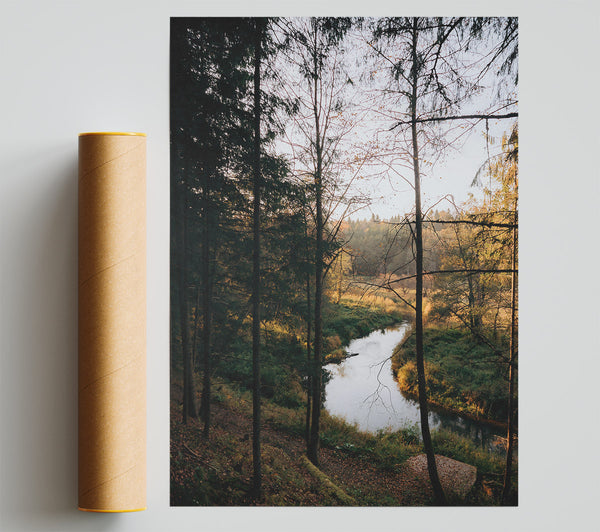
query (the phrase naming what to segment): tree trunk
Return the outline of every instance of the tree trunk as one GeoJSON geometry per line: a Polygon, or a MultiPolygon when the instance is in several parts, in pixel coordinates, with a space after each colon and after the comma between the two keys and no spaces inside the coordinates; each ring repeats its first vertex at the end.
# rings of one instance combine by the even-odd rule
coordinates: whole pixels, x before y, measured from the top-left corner
{"type": "Polygon", "coordinates": [[[261,391],[260,374],[260,214],[261,176],[260,153],[260,122],[261,118],[260,83],[261,50],[262,38],[262,22],[258,17],[255,22],[254,87],[254,155],[253,168],[254,172],[253,187],[253,263],[252,286],[252,350],[253,372],[253,497],[258,501],[261,497],[261,465],[260,442],[260,395],[261,391]]]}
{"type": "Polygon", "coordinates": [[[514,404],[517,345],[517,227],[513,228],[512,273],[511,286],[511,330],[509,360],[509,381],[508,414],[507,447],[506,463],[502,495],[502,505],[510,505],[511,480],[513,460],[514,434],[514,404]]]}
{"type": "Polygon", "coordinates": [[[307,407],[306,414],[305,437],[307,448],[310,444],[310,427],[311,419],[312,397],[312,376],[313,372],[311,368],[312,363],[311,354],[311,325],[312,321],[311,310],[311,294],[310,275],[307,271],[306,278],[306,290],[307,312],[306,322],[307,328],[307,338],[306,345],[308,374],[307,391],[307,407]]]}
{"type": "MultiPolygon", "coordinates": [[[[315,132],[316,170],[314,178],[316,209],[316,241],[315,264],[315,308],[314,317],[315,321],[314,334],[313,394],[312,417],[310,440],[307,454],[312,463],[317,467],[319,462],[319,434],[321,403],[322,371],[322,360],[323,340],[322,333],[323,263],[323,227],[322,196],[322,151],[317,94],[317,75],[314,79],[313,109],[315,120],[315,132]]],[[[314,61],[315,73],[318,73],[316,51],[314,61]]]]}
{"type": "Polygon", "coordinates": [[[428,470],[436,502],[440,505],[446,505],[446,499],[438,475],[428,421],[428,413],[427,394],[424,361],[423,334],[423,246],[422,223],[418,142],[416,122],[416,110],[418,75],[417,54],[418,22],[416,17],[413,22],[412,43],[412,83],[411,112],[412,122],[411,127],[413,151],[413,161],[415,192],[415,236],[416,260],[416,359],[418,382],[418,394],[423,442],[427,458],[428,470]]]}
{"type": "Polygon", "coordinates": [[[323,295],[322,280],[323,263],[322,240],[323,230],[321,181],[318,177],[316,185],[317,190],[316,199],[317,203],[316,244],[315,285],[315,309],[314,313],[315,317],[313,371],[313,391],[312,418],[310,439],[310,443],[308,451],[308,457],[315,466],[318,466],[318,458],[320,442],[319,435],[321,401],[322,373],[322,352],[323,348],[322,325],[322,299],[323,295]]]}
{"type": "Polygon", "coordinates": [[[203,432],[203,437],[208,440],[210,431],[211,389],[211,319],[212,315],[211,294],[210,261],[210,216],[208,182],[208,176],[206,176],[203,191],[203,215],[204,221],[202,231],[202,276],[203,280],[202,299],[202,304],[203,324],[202,328],[203,364],[203,384],[201,408],[202,419],[204,423],[203,432]]]}
{"type": "Polygon", "coordinates": [[[195,393],[192,362],[191,357],[188,308],[187,287],[187,240],[186,236],[187,230],[187,200],[184,189],[184,185],[180,183],[178,200],[180,215],[180,307],[181,332],[182,346],[182,351],[184,372],[183,395],[183,423],[187,424],[188,418],[196,418],[197,414],[195,400],[195,393]]]}
{"type": "Polygon", "coordinates": [[[339,255],[339,275],[338,279],[337,296],[337,303],[338,305],[341,301],[342,294],[343,276],[343,250],[339,255]]]}
{"type": "MultiPolygon", "coordinates": [[[[196,286],[196,293],[194,313],[194,323],[192,331],[191,340],[191,349],[192,353],[191,360],[192,366],[196,371],[197,367],[198,343],[198,332],[200,328],[200,323],[201,315],[200,311],[201,299],[201,290],[199,286],[196,286]]],[[[200,410],[201,414],[202,407],[201,405],[200,410]]]]}

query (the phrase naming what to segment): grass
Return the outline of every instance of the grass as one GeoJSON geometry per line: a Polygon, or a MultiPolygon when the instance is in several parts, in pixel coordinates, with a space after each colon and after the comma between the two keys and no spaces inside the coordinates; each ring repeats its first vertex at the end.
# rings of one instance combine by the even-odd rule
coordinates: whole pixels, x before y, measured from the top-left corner
{"type": "MultiPolygon", "coordinates": [[[[306,370],[306,354],[301,335],[291,327],[270,322],[263,335],[262,366],[263,474],[265,497],[261,504],[276,505],[334,505],[355,503],[360,506],[383,505],[398,505],[398,499],[383,481],[380,488],[347,476],[358,467],[357,479],[365,470],[384,479],[396,478],[408,458],[423,452],[418,430],[414,426],[395,431],[381,431],[376,434],[361,431],[355,426],[323,411],[321,426],[321,447],[343,463],[341,477],[307,467],[304,461],[305,395],[301,376],[306,370]]],[[[251,358],[247,338],[239,338],[234,351],[225,356],[215,357],[215,368],[218,372],[213,381],[214,417],[210,442],[203,441],[199,422],[184,427],[180,422],[180,405],[174,398],[180,394],[181,370],[177,367],[173,373],[171,437],[171,496],[173,505],[241,505],[254,504],[250,496],[250,480],[252,475],[251,432],[252,407],[251,384],[251,358]]],[[[324,308],[324,353],[330,356],[342,353],[350,340],[401,321],[404,315],[398,299],[381,292],[364,295],[350,291],[337,304],[327,303],[324,308]]],[[[497,457],[484,451],[468,440],[450,433],[433,432],[436,453],[474,465],[493,486],[504,466],[497,457]]],[[[457,371],[465,371],[457,362],[459,355],[465,349],[464,338],[447,329],[441,336],[429,337],[427,346],[439,346],[438,359],[446,358],[457,371]]],[[[404,358],[411,348],[408,343],[395,355],[396,370],[405,367],[410,378],[410,359],[404,358]]],[[[423,494],[408,488],[402,504],[424,504],[423,494]]],[[[494,504],[495,494],[489,497],[483,495],[471,502],[475,504],[494,504]]],[[[433,368],[438,362],[434,357],[428,365],[433,368]]]]}
{"type": "Polygon", "coordinates": [[[385,306],[363,306],[365,302],[354,302],[347,298],[343,298],[341,303],[325,305],[323,324],[325,360],[330,361],[342,359],[345,355],[344,347],[353,339],[368,335],[372,331],[388,327],[402,320],[402,315],[396,306],[387,311],[385,306]]]}
{"type": "MultiPolygon", "coordinates": [[[[450,328],[437,328],[429,327],[424,334],[424,345],[429,401],[433,404],[469,415],[478,419],[487,419],[501,422],[505,421],[507,400],[506,365],[501,363],[498,356],[485,344],[479,342],[467,331],[450,328]]],[[[412,396],[416,396],[418,392],[415,356],[415,338],[413,334],[394,350],[392,361],[392,367],[401,390],[412,396]]]]}
{"type": "MultiPolygon", "coordinates": [[[[349,477],[337,480],[321,469],[314,470],[306,465],[304,457],[304,411],[300,408],[286,408],[270,400],[262,400],[263,433],[263,483],[265,487],[265,498],[261,504],[274,505],[328,505],[355,504],[361,506],[398,505],[398,501],[386,487],[394,476],[401,473],[404,462],[410,457],[424,452],[416,425],[396,431],[381,431],[376,434],[361,431],[355,426],[323,411],[321,429],[321,447],[335,453],[349,477]],[[361,481],[362,467],[369,468],[382,478],[381,488],[374,491],[373,486],[361,481]]],[[[214,384],[214,419],[210,442],[203,441],[199,422],[184,427],[175,413],[180,405],[172,400],[171,439],[171,496],[173,505],[241,505],[254,504],[249,494],[252,468],[250,431],[252,411],[252,393],[217,377],[214,384]]],[[[497,484],[504,465],[500,458],[479,448],[470,441],[448,432],[434,431],[433,436],[436,453],[477,466],[481,478],[489,484],[497,484]]],[[[495,500],[482,494],[472,504],[493,504],[495,500]]],[[[411,494],[409,489],[406,494],[407,501],[422,501],[422,493],[411,494]]]]}
{"type": "MultiPolygon", "coordinates": [[[[262,324],[261,341],[261,395],[285,407],[293,408],[303,406],[305,399],[303,376],[309,371],[306,350],[304,323],[282,323],[271,320],[262,324]]],[[[323,354],[325,362],[340,360],[346,356],[344,347],[353,339],[364,336],[375,330],[387,327],[401,321],[402,317],[398,307],[391,299],[373,295],[373,306],[366,306],[366,301],[343,298],[341,303],[337,304],[326,301],[323,307],[323,354]]],[[[218,354],[214,357],[214,368],[217,374],[232,382],[236,382],[246,389],[250,389],[252,385],[251,337],[247,334],[240,334],[231,342],[230,349],[226,355],[218,354]]]]}

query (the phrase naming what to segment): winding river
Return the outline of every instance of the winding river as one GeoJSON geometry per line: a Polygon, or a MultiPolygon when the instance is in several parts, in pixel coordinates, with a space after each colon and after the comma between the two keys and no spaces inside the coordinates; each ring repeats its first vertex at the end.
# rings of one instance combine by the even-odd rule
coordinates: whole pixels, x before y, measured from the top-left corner
{"type": "MultiPolygon", "coordinates": [[[[343,418],[347,421],[355,424],[362,430],[373,432],[384,429],[396,430],[416,425],[420,433],[420,410],[417,402],[406,397],[401,393],[393,376],[391,366],[391,355],[396,345],[401,342],[409,328],[408,324],[402,324],[388,329],[375,331],[365,337],[353,340],[346,349],[350,356],[339,364],[330,364],[325,367],[332,375],[326,386],[326,395],[325,408],[329,413],[343,418]]],[[[497,450],[498,436],[505,435],[501,429],[454,414],[430,407],[429,424],[432,429],[444,428],[469,438],[478,444],[487,448],[497,450]]]]}

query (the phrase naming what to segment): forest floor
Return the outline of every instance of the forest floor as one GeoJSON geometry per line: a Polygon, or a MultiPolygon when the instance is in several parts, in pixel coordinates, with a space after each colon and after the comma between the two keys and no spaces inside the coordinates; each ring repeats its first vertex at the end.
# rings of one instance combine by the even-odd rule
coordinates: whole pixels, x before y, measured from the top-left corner
{"type": "MultiPolygon", "coordinates": [[[[263,499],[257,504],[271,506],[326,506],[349,505],[372,506],[416,506],[433,504],[433,496],[427,477],[402,463],[390,468],[382,468],[367,457],[352,452],[352,446],[323,446],[320,451],[319,470],[311,466],[305,457],[306,444],[303,437],[286,427],[285,410],[264,401],[263,406],[262,441],[263,499]]],[[[225,383],[215,385],[211,416],[210,438],[207,442],[202,435],[202,422],[194,419],[183,426],[181,416],[181,385],[173,382],[171,398],[171,506],[211,505],[224,506],[256,504],[250,496],[252,477],[252,429],[251,408],[248,395],[238,395],[225,383]]],[[[493,504],[492,494],[479,475],[476,484],[465,498],[453,500],[454,504],[469,505],[493,504]]],[[[419,445],[415,445],[414,455],[421,451],[419,445]]]]}

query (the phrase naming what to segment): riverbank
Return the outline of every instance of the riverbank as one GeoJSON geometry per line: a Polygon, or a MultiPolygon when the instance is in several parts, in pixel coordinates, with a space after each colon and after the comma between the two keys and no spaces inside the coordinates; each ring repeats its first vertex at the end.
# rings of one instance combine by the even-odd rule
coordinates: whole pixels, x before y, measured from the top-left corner
{"type": "MultiPolygon", "coordinates": [[[[433,400],[428,398],[427,403],[430,411],[444,415],[452,414],[495,429],[506,431],[507,429],[507,423],[473,414],[459,408],[454,408],[438,403],[433,400]]],[[[418,393],[411,393],[401,390],[402,395],[411,400],[418,403],[418,393]]]]}
{"type": "MultiPolygon", "coordinates": [[[[301,334],[295,327],[284,327],[284,322],[264,324],[261,337],[262,379],[261,396],[262,427],[261,431],[264,499],[257,503],[250,495],[252,472],[252,399],[250,389],[250,357],[243,338],[236,344],[237,351],[215,357],[215,374],[212,384],[211,433],[208,441],[203,439],[201,422],[191,419],[187,426],[181,423],[182,383],[182,368],[173,367],[171,381],[171,503],[176,506],[217,505],[255,505],[326,506],[353,504],[360,506],[416,506],[432,504],[433,500],[428,480],[420,478],[405,465],[408,459],[423,453],[419,430],[415,425],[393,430],[381,430],[375,433],[362,431],[356,426],[323,411],[320,430],[321,444],[319,471],[315,471],[306,465],[304,433],[307,400],[302,377],[306,369],[301,365],[307,361],[301,334]]],[[[445,430],[434,431],[432,435],[437,454],[477,467],[478,477],[474,488],[464,497],[452,499],[454,505],[495,505],[498,501],[504,464],[501,459],[469,440],[445,430]]],[[[399,322],[402,317],[399,311],[388,312],[382,307],[365,307],[361,302],[343,301],[339,304],[327,304],[324,314],[325,353],[332,353],[350,340],[399,322]]],[[[195,400],[200,404],[200,375],[196,375],[195,400]]],[[[389,339],[388,358],[399,339],[389,339]]],[[[395,389],[388,360],[386,373],[395,389]]]]}
{"type": "MultiPolygon", "coordinates": [[[[423,453],[418,433],[412,428],[394,432],[366,433],[338,418],[323,414],[319,475],[307,467],[305,461],[304,410],[283,407],[265,399],[262,406],[263,416],[262,447],[264,498],[259,505],[324,506],[352,505],[365,506],[420,506],[432,504],[433,499],[429,483],[404,465],[407,459],[423,453]]],[[[256,504],[250,495],[252,469],[251,436],[252,405],[251,394],[218,378],[214,384],[214,403],[210,441],[202,439],[201,423],[193,419],[187,426],[181,423],[181,386],[173,384],[171,390],[171,505],[178,506],[214,505],[223,506],[256,504]]],[[[436,453],[476,466],[478,470],[478,478],[474,487],[464,498],[453,499],[453,503],[463,505],[496,505],[501,483],[502,460],[447,432],[433,432],[436,453]]]]}
{"type": "MultiPolygon", "coordinates": [[[[348,357],[338,363],[331,363],[325,367],[328,373],[325,391],[325,408],[329,413],[340,417],[351,423],[355,423],[359,429],[372,432],[404,429],[408,426],[420,427],[420,409],[415,396],[409,396],[400,390],[393,374],[390,360],[394,350],[410,331],[410,326],[406,322],[395,327],[374,331],[365,337],[354,339],[347,348],[349,352],[357,355],[348,357]]],[[[436,407],[430,403],[429,414],[429,424],[431,429],[445,429],[461,435],[481,447],[503,455],[505,448],[502,439],[507,431],[486,420],[476,420],[459,412],[451,412],[447,409],[436,407]]]]}
{"type": "MultiPolygon", "coordinates": [[[[279,405],[292,408],[300,407],[306,404],[305,377],[309,372],[311,363],[308,356],[306,345],[306,323],[301,320],[286,320],[283,315],[278,321],[262,322],[261,337],[261,394],[264,398],[273,400],[279,405]]],[[[345,346],[354,338],[391,325],[402,319],[400,308],[391,299],[379,297],[375,300],[355,298],[346,295],[339,303],[325,301],[323,307],[323,353],[324,365],[332,359],[345,357],[345,346]]],[[[215,354],[213,361],[213,369],[215,374],[240,385],[242,389],[252,389],[252,339],[248,328],[240,329],[225,353],[215,354]]],[[[171,340],[177,343],[178,337],[171,340]]]]}
{"type": "MultiPolygon", "coordinates": [[[[429,403],[446,411],[450,411],[480,422],[484,422],[499,428],[506,428],[507,403],[506,366],[489,346],[476,341],[469,332],[457,329],[428,327],[425,331],[424,335],[426,370],[429,403]]],[[[392,367],[401,391],[409,397],[417,399],[418,389],[415,356],[416,347],[414,335],[410,335],[394,349],[392,357],[392,367]]]]}
{"type": "Polygon", "coordinates": [[[338,363],[348,357],[346,347],[353,339],[365,336],[374,331],[384,329],[400,323],[403,317],[398,308],[386,309],[369,307],[346,300],[342,303],[338,304],[329,304],[326,308],[324,315],[324,339],[325,363],[338,363]]]}

